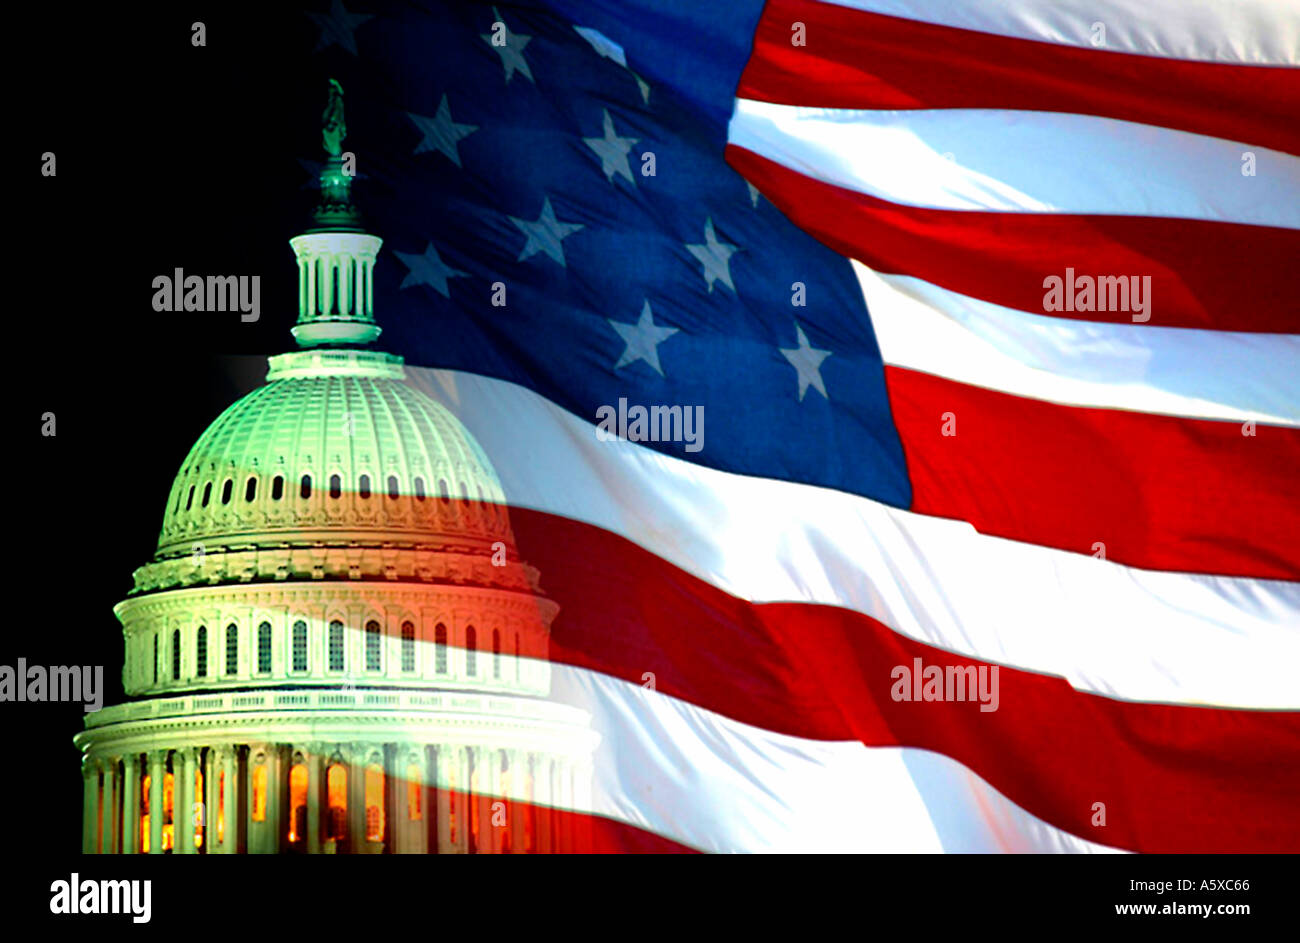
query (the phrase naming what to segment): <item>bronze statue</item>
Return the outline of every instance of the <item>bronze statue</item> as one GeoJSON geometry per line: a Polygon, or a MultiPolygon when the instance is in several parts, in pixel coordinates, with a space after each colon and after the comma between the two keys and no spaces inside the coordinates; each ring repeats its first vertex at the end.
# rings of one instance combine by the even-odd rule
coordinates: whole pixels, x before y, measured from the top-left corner
{"type": "Polygon", "coordinates": [[[332,157],[338,157],[342,152],[341,146],[347,131],[344,116],[343,91],[339,82],[331,78],[328,102],[322,116],[322,134],[324,150],[332,157]]]}

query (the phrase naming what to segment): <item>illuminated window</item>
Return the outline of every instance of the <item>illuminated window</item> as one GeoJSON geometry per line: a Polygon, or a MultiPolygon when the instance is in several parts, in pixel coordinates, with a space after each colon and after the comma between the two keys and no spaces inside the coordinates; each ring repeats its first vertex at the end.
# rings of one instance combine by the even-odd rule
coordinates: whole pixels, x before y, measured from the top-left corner
{"type": "Polygon", "coordinates": [[[245,491],[245,499],[246,503],[250,503],[254,501],[256,496],[257,481],[255,477],[250,477],[247,481],[245,491]]]}
{"type": "Polygon", "coordinates": [[[238,630],[236,624],[232,623],[227,626],[226,635],[226,641],[225,666],[227,675],[236,675],[238,668],[238,630]]]}
{"type": "Polygon", "coordinates": [[[162,841],[161,845],[163,851],[173,849],[174,839],[174,775],[168,771],[164,776],[162,841]]]}
{"type": "Polygon", "coordinates": [[[259,760],[254,767],[252,775],[252,788],[251,817],[253,821],[261,822],[266,820],[267,788],[267,769],[264,760],[259,760]]]}
{"type": "Polygon", "coordinates": [[[300,486],[300,497],[303,499],[310,499],[312,491],[312,480],[310,474],[302,475],[300,486]]]}
{"type": "Polygon", "coordinates": [[[447,631],[445,625],[440,623],[436,626],[435,633],[435,643],[436,671],[440,674],[447,674],[447,631]]]}
{"type": "Polygon", "coordinates": [[[327,839],[344,840],[347,836],[347,769],[341,762],[331,762],[326,774],[328,815],[327,820],[327,839]]]}
{"type": "Polygon", "coordinates": [[[172,644],[172,674],[173,680],[179,680],[181,667],[181,634],[179,629],[173,631],[172,644]]]}
{"type": "Polygon", "coordinates": [[[414,672],[416,668],[415,659],[415,628],[413,623],[409,621],[404,621],[401,627],[401,667],[403,672],[414,672]]]}
{"type": "Polygon", "coordinates": [[[368,475],[362,474],[359,480],[359,497],[363,499],[368,499],[371,493],[370,478],[368,475]]]}
{"type": "Polygon", "coordinates": [[[272,500],[277,501],[282,499],[284,487],[284,478],[278,475],[273,479],[272,490],[272,500]]]}
{"type": "Polygon", "coordinates": [[[223,770],[218,776],[217,785],[218,798],[217,823],[217,841],[224,844],[224,829],[225,813],[226,791],[226,778],[223,770]]]}
{"type": "MultiPolygon", "coordinates": [[[[206,809],[201,807],[201,814],[192,816],[193,839],[195,849],[201,849],[204,843],[205,831],[206,809]]],[[[204,782],[201,762],[195,768],[194,796],[201,802],[204,796],[204,782]]]]}
{"type": "Polygon", "coordinates": [[[196,658],[195,673],[198,678],[206,677],[207,673],[207,631],[206,626],[202,625],[197,629],[196,644],[196,658]]]}
{"type": "Polygon", "coordinates": [[[379,623],[372,620],[365,623],[365,636],[366,670],[371,671],[381,671],[381,637],[379,623]]]}
{"type": "Polygon", "coordinates": [[[141,853],[148,854],[150,850],[150,797],[152,780],[150,774],[145,773],[141,780],[141,794],[139,798],[140,818],[140,831],[138,843],[141,853]]]}
{"type": "Polygon", "coordinates": [[[294,671],[302,672],[308,670],[308,649],[307,624],[300,620],[294,623],[292,641],[292,665],[294,671]]]}
{"type": "Polygon", "coordinates": [[[465,642],[466,650],[466,667],[467,673],[471,676],[476,675],[476,666],[477,644],[476,630],[473,626],[469,626],[466,630],[465,642]]]}
{"type": "Polygon", "coordinates": [[[377,842],[383,841],[385,820],[383,799],[384,793],[384,771],[378,763],[372,762],[365,768],[365,798],[366,834],[367,840],[377,842]]]}
{"type": "Polygon", "coordinates": [[[421,774],[419,766],[415,764],[409,764],[406,771],[407,783],[407,803],[408,819],[414,821],[422,820],[422,806],[421,799],[422,795],[421,774]]]}
{"type": "Polygon", "coordinates": [[[329,623],[328,654],[328,666],[331,671],[343,671],[345,666],[344,657],[344,648],[343,643],[344,639],[343,626],[342,622],[336,620],[329,623]]]}
{"type": "Polygon", "coordinates": [[[269,673],[271,669],[271,626],[269,622],[261,622],[258,627],[258,673],[269,673]]]}
{"type": "Polygon", "coordinates": [[[398,477],[390,475],[387,480],[388,488],[388,497],[392,500],[397,500],[399,496],[399,486],[398,477]]]}
{"type": "Polygon", "coordinates": [[[494,678],[499,679],[501,675],[500,635],[499,630],[494,629],[492,637],[493,655],[493,674],[494,678]]]}
{"type": "Polygon", "coordinates": [[[295,843],[302,841],[307,830],[307,812],[308,771],[299,754],[290,770],[289,779],[289,823],[288,842],[295,843]]]}

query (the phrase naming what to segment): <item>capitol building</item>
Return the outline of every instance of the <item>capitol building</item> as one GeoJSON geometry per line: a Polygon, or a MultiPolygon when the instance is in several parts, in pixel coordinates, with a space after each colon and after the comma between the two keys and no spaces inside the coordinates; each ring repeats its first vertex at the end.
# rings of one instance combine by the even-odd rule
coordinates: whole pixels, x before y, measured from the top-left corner
{"type": "Polygon", "coordinates": [[[580,818],[560,810],[589,807],[595,734],[585,712],[548,699],[552,679],[543,653],[558,606],[543,594],[538,575],[516,552],[502,486],[479,444],[447,409],[406,383],[402,357],[367,348],[381,333],[373,314],[373,273],[382,240],[362,229],[342,154],[342,92],[335,84],[326,114],[322,198],[310,230],[290,240],[300,275],[295,351],[270,357],[266,383],[229,407],[205,430],[184,460],[167,499],[156,554],[135,572],[132,592],[114,608],[125,638],[124,689],[133,700],[89,714],[75,741],[84,755],[83,853],[138,854],[554,852],[581,848],[580,818]]]}

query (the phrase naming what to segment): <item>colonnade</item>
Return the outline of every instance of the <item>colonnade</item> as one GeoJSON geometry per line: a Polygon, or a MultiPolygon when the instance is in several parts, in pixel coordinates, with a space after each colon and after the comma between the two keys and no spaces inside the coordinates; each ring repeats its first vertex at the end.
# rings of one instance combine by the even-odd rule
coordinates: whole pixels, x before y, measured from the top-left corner
{"type": "Polygon", "coordinates": [[[587,818],[558,810],[588,807],[590,775],[563,757],[533,751],[447,744],[344,742],[285,743],[252,741],[112,754],[98,753],[84,756],[83,854],[397,853],[537,853],[582,851],[588,846],[587,818]]]}

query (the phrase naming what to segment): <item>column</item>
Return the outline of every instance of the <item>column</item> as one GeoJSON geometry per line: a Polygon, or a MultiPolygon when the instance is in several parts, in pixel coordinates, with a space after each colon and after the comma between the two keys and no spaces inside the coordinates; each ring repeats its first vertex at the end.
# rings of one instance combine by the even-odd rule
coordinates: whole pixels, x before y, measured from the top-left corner
{"type": "Polygon", "coordinates": [[[97,854],[99,832],[98,822],[99,792],[100,786],[98,764],[88,753],[82,757],[83,795],[83,815],[82,854],[97,854]]]}
{"type": "Polygon", "coordinates": [[[533,767],[534,777],[535,800],[539,807],[536,817],[536,826],[537,830],[536,847],[539,853],[554,853],[554,842],[553,827],[554,823],[553,800],[553,792],[551,784],[551,757],[546,754],[536,754],[533,767]]]}
{"type": "Polygon", "coordinates": [[[566,758],[560,757],[555,759],[552,764],[552,773],[554,804],[558,811],[556,817],[555,852],[560,853],[572,853],[571,818],[567,813],[571,808],[568,786],[568,764],[566,758]]]}
{"type": "Polygon", "coordinates": [[[322,796],[324,788],[324,779],[323,749],[322,744],[309,744],[309,752],[305,754],[308,775],[306,809],[307,821],[307,850],[309,854],[321,854],[322,796]]]}
{"type": "Polygon", "coordinates": [[[219,808],[218,790],[219,786],[218,779],[220,771],[217,759],[217,747],[208,747],[204,753],[202,762],[203,768],[203,854],[217,854],[216,842],[219,808]]]}
{"type": "Polygon", "coordinates": [[[173,758],[174,785],[173,808],[173,845],[175,854],[191,854],[195,853],[194,830],[195,775],[196,770],[195,749],[187,746],[175,751],[173,758]]]}
{"type": "Polygon", "coordinates": [[[150,799],[149,803],[150,819],[150,831],[149,854],[162,854],[164,814],[164,778],[166,774],[167,750],[158,750],[148,754],[150,782],[150,799]]]}
{"type": "Polygon", "coordinates": [[[114,854],[115,817],[116,757],[104,757],[100,763],[101,781],[99,815],[100,833],[99,854],[114,854]]]}
{"type": "Polygon", "coordinates": [[[367,852],[366,831],[365,786],[365,769],[367,762],[366,744],[353,742],[350,746],[348,777],[348,817],[349,827],[348,852],[352,854],[362,854],[367,852]]]}
{"type": "Polygon", "coordinates": [[[511,853],[520,854],[526,852],[526,831],[525,818],[528,813],[526,788],[527,772],[527,755],[522,751],[514,749],[508,751],[510,792],[509,817],[510,827],[511,853]]]}
{"type": "Polygon", "coordinates": [[[121,854],[137,854],[139,850],[139,838],[140,824],[139,819],[140,799],[139,754],[132,753],[123,757],[122,800],[122,810],[120,848],[121,854]]]}
{"type": "Polygon", "coordinates": [[[305,258],[305,264],[307,268],[307,293],[306,297],[307,311],[307,317],[313,319],[317,316],[317,295],[316,284],[317,260],[312,254],[307,254],[305,258]]]}

